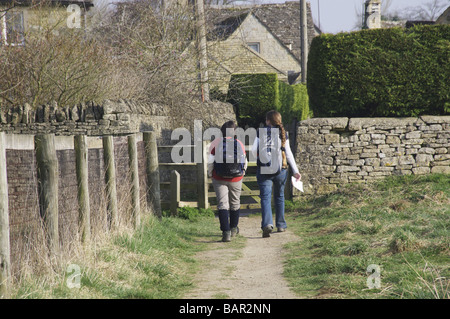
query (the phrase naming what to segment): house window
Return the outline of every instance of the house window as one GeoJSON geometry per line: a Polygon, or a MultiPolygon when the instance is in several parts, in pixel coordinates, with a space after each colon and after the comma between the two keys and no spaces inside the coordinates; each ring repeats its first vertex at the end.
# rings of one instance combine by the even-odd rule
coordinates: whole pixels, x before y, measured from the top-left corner
{"type": "Polygon", "coordinates": [[[0,45],[11,45],[13,46],[18,45],[24,45],[24,19],[23,12],[13,11],[8,11],[0,17],[0,45]]]}
{"type": "Polygon", "coordinates": [[[249,47],[251,49],[258,53],[260,53],[260,43],[258,42],[253,42],[251,43],[247,43],[247,44],[249,47]]]}

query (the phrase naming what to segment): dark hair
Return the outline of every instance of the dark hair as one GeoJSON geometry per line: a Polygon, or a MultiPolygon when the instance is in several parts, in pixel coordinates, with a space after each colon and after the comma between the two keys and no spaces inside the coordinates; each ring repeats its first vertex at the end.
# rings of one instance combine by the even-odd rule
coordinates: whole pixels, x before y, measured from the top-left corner
{"type": "Polygon", "coordinates": [[[282,117],[280,113],[274,110],[270,111],[266,113],[266,118],[271,124],[271,125],[280,129],[280,138],[282,142],[282,146],[284,147],[286,142],[286,134],[282,121],[282,117]]]}
{"type": "Polygon", "coordinates": [[[236,123],[235,125],[234,121],[228,121],[224,123],[221,128],[222,136],[225,137],[230,136],[234,136],[234,130],[236,127],[236,123]],[[233,129],[232,132],[233,132],[232,135],[227,135],[227,129],[231,129],[229,128],[233,129]]]}

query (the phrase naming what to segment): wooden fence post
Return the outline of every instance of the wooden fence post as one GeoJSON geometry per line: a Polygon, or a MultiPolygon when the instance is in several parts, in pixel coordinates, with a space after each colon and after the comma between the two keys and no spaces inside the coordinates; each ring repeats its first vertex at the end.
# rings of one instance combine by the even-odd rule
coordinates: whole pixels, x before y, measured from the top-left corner
{"type": "Polygon", "coordinates": [[[84,135],[74,136],[74,143],[76,163],[76,171],[78,192],[77,192],[79,211],[79,224],[82,242],[88,242],[90,239],[90,204],[89,197],[88,174],[88,152],[87,137],[84,135]]]}
{"type": "Polygon", "coordinates": [[[113,136],[103,136],[103,146],[105,170],[105,179],[107,198],[107,208],[109,215],[109,228],[114,228],[118,226],[118,207],[117,202],[116,179],[115,165],[114,154],[114,149],[113,136]]]}
{"type": "Polygon", "coordinates": [[[131,187],[132,197],[132,210],[134,226],[139,228],[140,224],[140,196],[139,177],[138,162],[138,158],[136,140],[136,134],[128,135],[128,148],[129,164],[131,176],[131,181],[132,189],[131,187]]]}
{"type": "Polygon", "coordinates": [[[47,242],[51,253],[54,254],[58,253],[59,249],[58,218],[58,161],[55,146],[55,134],[46,134],[44,135],[36,135],[34,139],[35,143],[35,148],[37,168],[37,176],[38,180],[40,213],[43,219],[47,242]]]}
{"type": "Polygon", "coordinates": [[[11,281],[10,254],[10,237],[9,218],[8,195],[7,173],[5,141],[5,133],[0,131],[0,298],[8,298],[9,294],[9,288],[11,281]]]}
{"type": "Polygon", "coordinates": [[[175,170],[174,169],[171,173],[170,197],[170,207],[171,215],[174,216],[177,214],[177,209],[179,205],[180,199],[180,174],[175,170]]]}
{"type": "Polygon", "coordinates": [[[197,163],[197,168],[198,202],[198,208],[208,208],[208,187],[207,164],[207,156],[206,141],[202,141],[202,150],[201,163],[197,163]]]}
{"type": "Polygon", "coordinates": [[[146,190],[148,206],[153,208],[154,214],[160,218],[161,218],[162,214],[161,206],[160,183],[159,165],[158,156],[158,152],[155,132],[144,132],[143,135],[144,144],[146,161],[146,174],[147,190],[146,190]]]}

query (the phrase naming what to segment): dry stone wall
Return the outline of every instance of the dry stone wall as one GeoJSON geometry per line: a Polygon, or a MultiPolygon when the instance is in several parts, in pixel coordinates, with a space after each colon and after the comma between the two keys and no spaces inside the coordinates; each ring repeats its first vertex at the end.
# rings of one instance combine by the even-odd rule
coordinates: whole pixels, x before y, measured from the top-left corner
{"type": "Polygon", "coordinates": [[[299,122],[297,128],[296,151],[296,160],[303,178],[305,193],[326,193],[337,189],[340,185],[353,182],[365,182],[391,175],[401,175],[439,173],[450,174],[450,116],[422,116],[418,118],[315,118],[299,122]]]}
{"type": "Polygon", "coordinates": [[[154,103],[139,103],[135,101],[122,99],[116,101],[106,100],[101,103],[88,102],[69,107],[58,106],[56,102],[53,102],[33,108],[27,105],[5,108],[0,105],[0,130],[8,134],[24,134],[31,135],[53,133],[58,136],[86,135],[91,136],[114,135],[124,135],[146,131],[157,131],[158,142],[162,144],[171,144],[171,133],[174,128],[184,127],[193,132],[193,125],[195,120],[201,120],[205,129],[211,127],[221,127],[224,122],[230,120],[236,121],[236,116],[232,104],[215,101],[204,103],[194,100],[180,102],[176,105],[167,106],[154,103]]]}
{"type": "Polygon", "coordinates": [[[156,104],[142,104],[127,100],[122,100],[114,101],[106,100],[99,104],[92,102],[83,103],[70,107],[66,107],[58,106],[56,102],[52,102],[45,105],[41,105],[36,108],[32,108],[27,104],[20,106],[6,108],[0,107],[0,130],[7,133],[26,134],[38,134],[53,133],[56,135],[79,135],[83,134],[91,136],[110,135],[118,135],[134,133],[146,130],[153,130],[160,131],[167,127],[169,108],[156,104]]]}

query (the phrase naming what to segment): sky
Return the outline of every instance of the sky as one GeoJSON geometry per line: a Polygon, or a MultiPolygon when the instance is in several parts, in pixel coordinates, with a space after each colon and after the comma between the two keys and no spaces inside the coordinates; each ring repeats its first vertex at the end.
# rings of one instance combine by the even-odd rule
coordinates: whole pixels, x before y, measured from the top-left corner
{"type": "MultiPolygon", "coordinates": [[[[307,0],[311,3],[311,7],[315,24],[320,27],[323,32],[329,33],[333,33],[354,31],[358,23],[360,23],[357,13],[357,11],[362,12],[364,0],[307,0]],[[319,11],[320,13],[320,21],[319,18],[319,11]]],[[[392,0],[389,9],[390,12],[401,12],[411,7],[418,7],[433,0],[392,0]]],[[[450,5],[450,0],[441,0],[441,4],[447,2],[447,6],[450,5]]],[[[280,3],[285,1],[276,1],[280,3]]]]}

